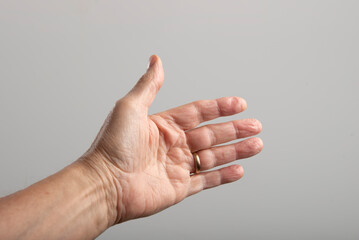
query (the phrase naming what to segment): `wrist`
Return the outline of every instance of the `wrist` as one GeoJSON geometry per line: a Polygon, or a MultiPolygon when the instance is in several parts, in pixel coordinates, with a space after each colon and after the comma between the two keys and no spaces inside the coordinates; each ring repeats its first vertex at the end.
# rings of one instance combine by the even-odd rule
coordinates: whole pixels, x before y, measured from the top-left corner
{"type": "Polygon", "coordinates": [[[97,220],[107,224],[105,229],[110,227],[115,224],[120,222],[121,218],[121,212],[120,207],[118,203],[119,193],[120,188],[119,183],[116,178],[114,178],[111,170],[101,154],[96,152],[93,152],[89,154],[87,153],[78,160],[71,165],[70,166],[76,170],[82,177],[90,189],[89,194],[91,194],[96,204],[95,208],[97,220]]]}
{"type": "Polygon", "coordinates": [[[56,239],[60,237],[66,239],[93,239],[115,223],[118,216],[116,209],[117,196],[111,175],[106,173],[98,163],[95,168],[89,162],[81,158],[60,171],[25,189],[1,199],[0,210],[0,215],[4,217],[0,223],[0,238],[7,238],[11,239],[24,238],[40,239],[45,238],[52,239],[56,239]]]}

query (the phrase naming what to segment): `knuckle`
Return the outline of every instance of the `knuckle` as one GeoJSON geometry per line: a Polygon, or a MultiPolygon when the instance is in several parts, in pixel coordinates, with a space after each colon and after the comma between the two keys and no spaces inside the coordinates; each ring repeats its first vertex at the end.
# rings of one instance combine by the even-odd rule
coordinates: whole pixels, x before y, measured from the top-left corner
{"type": "Polygon", "coordinates": [[[243,150],[241,146],[241,144],[234,144],[232,148],[235,156],[235,159],[240,159],[241,153],[242,155],[243,150]]]}
{"type": "Polygon", "coordinates": [[[207,142],[206,143],[207,146],[212,146],[216,144],[217,140],[216,140],[217,138],[214,132],[209,126],[205,126],[204,129],[207,142]]]}
{"type": "Polygon", "coordinates": [[[136,104],[137,105],[135,100],[130,98],[131,97],[125,97],[121,99],[116,102],[115,107],[116,110],[120,110],[122,111],[134,109],[136,108],[136,104]]]}
{"type": "Polygon", "coordinates": [[[210,169],[214,167],[215,165],[215,160],[212,155],[210,151],[201,151],[199,157],[200,155],[201,164],[201,168],[204,170],[210,169]]]}
{"type": "Polygon", "coordinates": [[[234,132],[236,139],[240,138],[242,134],[241,134],[239,121],[233,121],[232,123],[232,127],[234,130],[234,132]]]}

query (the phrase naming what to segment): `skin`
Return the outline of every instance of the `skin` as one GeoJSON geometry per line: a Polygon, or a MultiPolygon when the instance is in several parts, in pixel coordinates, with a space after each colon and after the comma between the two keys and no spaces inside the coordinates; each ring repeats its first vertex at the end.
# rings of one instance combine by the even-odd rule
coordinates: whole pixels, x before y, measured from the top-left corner
{"type": "Polygon", "coordinates": [[[147,71],[128,94],[118,101],[109,115],[92,145],[82,157],[59,172],[23,190],[0,199],[0,238],[12,239],[16,238],[31,239],[90,239],[96,237],[111,226],[126,221],[154,214],[181,201],[187,197],[203,190],[239,180],[243,175],[243,168],[239,165],[233,165],[216,170],[210,170],[214,167],[257,154],[261,151],[263,144],[260,138],[247,138],[259,133],[262,128],[260,122],[254,119],[245,119],[216,124],[210,124],[198,127],[199,124],[219,117],[233,115],[244,111],[247,106],[244,99],[237,97],[227,97],[211,100],[201,100],[149,116],[148,109],[152,103],[164,80],[162,63],[158,56],[152,55],[147,71]],[[192,152],[199,155],[201,162],[201,172],[196,175],[192,152]],[[240,138],[248,139],[232,144],[216,146],[240,138]]]}

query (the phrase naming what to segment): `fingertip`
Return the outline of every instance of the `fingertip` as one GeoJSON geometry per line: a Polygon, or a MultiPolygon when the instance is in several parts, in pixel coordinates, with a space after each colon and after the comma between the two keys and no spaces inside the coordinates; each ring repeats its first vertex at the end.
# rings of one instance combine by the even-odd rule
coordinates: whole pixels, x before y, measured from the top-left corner
{"type": "Polygon", "coordinates": [[[225,182],[229,183],[232,182],[236,181],[243,177],[244,173],[244,170],[242,166],[240,165],[231,165],[228,170],[230,170],[227,173],[227,178],[225,182]]]}
{"type": "Polygon", "coordinates": [[[242,166],[240,165],[234,165],[234,170],[237,176],[237,180],[238,179],[242,178],[244,174],[244,170],[242,166]]]}
{"type": "Polygon", "coordinates": [[[253,139],[252,137],[252,141],[253,147],[256,151],[258,153],[262,151],[263,147],[263,143],[262,139],[258,137],[254,137],[253,139]]]}
{"type": "Polygon", "coordinates": [[[263,140],[261,138],[257,138],[259,143],[260,149],[261,151],[264,145],[263,140]]]}
{"type": "Polygon", "coordinates": [[[162,84],[164,79],[164,72],[162,62],[160,58],[160,57],[155,54],[154,54],[150,56],[149,61],[149,66],[146,74],[149,76],[153,76],[150,78],[153,78],[158,81],[159,86],[160,88],[162,84]]]}
{"type": "Polygon", "coordinates": [[[233,97],[232,99],[234,106],[235,112],[238,113],[243,111],[247,109],[247,104],[246,100],[240,97],[233,97]]]}
{"type": "Polygon", "coordinates": [[[149,59],[149,63],[148,68],[151,68],[156,62],[158,57],[156,56],[158,55],[151,55],[149,59]]]}
{"type": "Polygon", "coordinates": [[[148,68],[151,68],[155,65],[162,62],[161,61],[161,60],[159,56],[155,54],[151,55],[149,59],[149,63],[148,68]]]}
{"type": "Polygon", "coordinates": [[[258,126],[258,133],[262,131],[263,127],[261,122],[257,119],[256,119],[258,126]]]}
{"type": "Polygon", "coordinates": [[[241,98],[240,98],[242,102],[242,111],[243,111],[247,109],[247,101],[245,99],[241,98]]]}
{"type": "Polygon", "coordinates": [[[254,133],[257,134],[261,132],[262,130],[262,123],[257,119],[250,119],[251,127],[254,133]]]}

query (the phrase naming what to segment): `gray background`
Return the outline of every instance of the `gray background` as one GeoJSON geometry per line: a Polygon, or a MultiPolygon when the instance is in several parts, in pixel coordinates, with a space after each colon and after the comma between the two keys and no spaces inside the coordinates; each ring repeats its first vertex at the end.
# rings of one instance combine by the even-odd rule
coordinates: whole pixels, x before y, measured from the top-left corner
{"type": "Polygon", "coordinates": [[[245,177],[238,182],[200,193],[154,216],[129,222],[113,227],[101,235],[99,239],[339,239],[359,239],[358,149],[359,65],[359,1],[287,1],[198,1],[44,0],[0,0],[0,170],[0,196],[12,193],[59,170],[79,157],[88,148],[115,101],[126,93],[146,69],[148,57],[155,52],[161,57],[165,68],[165,82],[151,109],[152,113],[195,100],[235,95],[243,97],[249,102],[246,113],[220,120],[255,117],[262,121],[264,130],[260,135],[264,141],[264,151],[254,158],[239,161],[245,168],[245,177]]]}

